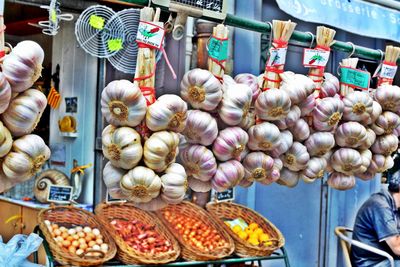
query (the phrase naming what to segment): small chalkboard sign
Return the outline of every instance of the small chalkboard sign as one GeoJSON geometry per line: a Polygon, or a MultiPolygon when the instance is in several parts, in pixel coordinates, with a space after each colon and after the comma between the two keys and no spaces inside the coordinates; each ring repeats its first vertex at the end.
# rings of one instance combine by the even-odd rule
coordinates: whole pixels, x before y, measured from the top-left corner
{"type": "Polygon", "coordinates": [[[48,193],[47,201],[49,202],[62,203],[70,203],[71,198],[73,193],[73,187],[69,186],[64,186],[50,185],[48,193]]]}
{"type": "Polygon", "coordinates": [[[224,0],[173,0],[170,2],[180,3],[178,4],[183,4],[198,8],[218,12],[222,12],[223,10],[223,4],[224,0]]]}
{"type": "Polygon", "coordinates": [[[124,199],[113,198],[109,193],[107,189],[106,194],[106,203],[115,202],[126,202],[126,200],[124,199]]]}
{"type": "Polygon", "coordinates": [[[234,188],[221,192],[217,192],[213,190],[213,196],[214,200],[219,201],[217,202],[226,201],[233,201],[235,198],[235,192],[234,188]]]}

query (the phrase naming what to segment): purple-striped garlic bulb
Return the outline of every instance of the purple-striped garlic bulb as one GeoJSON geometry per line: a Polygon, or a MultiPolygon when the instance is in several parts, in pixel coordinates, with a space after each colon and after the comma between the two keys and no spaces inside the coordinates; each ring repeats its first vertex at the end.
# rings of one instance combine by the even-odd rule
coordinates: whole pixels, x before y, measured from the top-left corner
{"type": "Polygon", "coordinates": [[[309,161],[307,167],[303,170],[300,173],[300,177],[303,181],[307,183],[311,183],[318,179],[322,178],[324,174],[327,164],[327,162],[325,158],[319,157],[312,157],[309,161]]]}
{"type": "Polygon", "coordinates": [[[204,181],[197,179],[193,177],[188,177],[188,185],[190,189],[196,192],[208,192],[210,191],[212,187],[211,185],[211,181],[204,181]]]}
{"type": "Polygon", "coordinates": [[[357,150],[350,148],[340,148],[333,153],[330,160],[330,163],[332,167],[335,171],[343,173],[349,175],[353,175],[354,173],[358,173],[362,165],[362,160],[361,155],[357,150]]]}
{"type": "Polygon", "coordinates": [[[242,120],[239,124],[238,126],[242,128],[243,129],[248,130],[251,126],[255,125],[256,121],[255,114],[254,110],[250,110],[247,114],[242,120]]]}
{"type": "Polygon", "coordinates": [[[309,160],[310,160],[310,157],[305,146],[299,142],[293,142],[293,144],[286,153],[280,156],[284,166],[292,171],[298,171],[302,170],[306,168],[309,160]]]}
{"type": "Polygon", "coordinates": [[[274,149],[280,145],[281,140],[281,136],[278,127],[271,123],[265,122],[252,126],[248,131],[249,139],[248,146],[251,150],[258,151],[256,150],[266,151],[270,151],[274,149]]]}
{"type": "Polygon", "coordinates": [[[358,122],[350,121],[351,122],[346,122],[342,124],[336,129],[335,134],[335,140],[337,145],[341,147],[347,147],[356,148],[362,145],[368,137],[366,128],[358,122]]]}
{"type": "Polygon", "coordinates": [[[335,145],[335,140],[333,134],[329,132],[316,132],[312,134],[311,134],[309,138],[305,141],[305,145],[310,156],[315,157],[323,156],[324,155],[332,149],[335,145]]]}
{"type": "Polygon", "coordinates": [[[284,91],[289,95],[292,105],[298,104],[304,101],[311,94],[312,94],[315,88],[315,84],[313,80],[307,76],[300,74],[295,74],[289,71],[287,71],[279,75],[282,79],[282,81],[279,89],[284,91]]]}
{"type": "Polygon", "coordinates": [[[355,185],[355,177],[352,175],[348,175],[338,172],[334,172],[330,174],[330,175],[327,182],[329,186],[335,189],[340,190],[347,190],[353,188],[355,185]]]}
{"type": "Polygon", "coordinates": [[[261,92],[261,91],[258,85],[258,80],[257,76],[247,73],[242,73],[244,74],[239,74],[235,76],[234,80],[238,83],[241,84],[245,84],[251,88],[252,92],[252,103],[254,103],[258,97],[261,92]]]}
{"type": "Polygon", "coordinates": [[[375,90],[374,98],[382,107],[383,110],[387,110],[390,111],[395,112],[399,115],[400,107],[400,88],[397,86],[386,84],[384,84],[380,86],[375,90]]]}
{"type": "Polygon", "coordinates": [[[343,115],[343,119],[349,121],[366,121],[371,116],[373,109],[373,100],[367,92],[354,91],[343,98],[344,108],[343,115]]]}
{"type": "Polygon", "coordinates": [[[218,136],[218,128],[216,120],[208,113],[203,111],[197,110],[189,110],[187,113],[187,117],[186,126],[183,132],[186,138],[189,143],[195,143],[207,146],[211,145],[218,136]]]}
{"type": "Polygon", "coordinates": [[[280,139],[281,141],[278,147],[277,147],[268,153],[272,156],[272,157],[277,158],[284,153],[289,150],[293,143],[293,137],[292,133],[288,130],[286,130],[281,132],[281,137],[280,139]]]}
{"type": "Polygon", "coordinates": [[[253,186],[254,181],[252,181],[248,179],[245,176],[239,183],[238,185],[242,187],[247,188],[251,186],[252,184],[253,186]]]}
{"type": "Polygon", "coordinates": [[[370,166],[369,165],[368,171],[374,173],[381,173],[393,167],[394,165],[394,161],[392,157],[390,156],[386,156],[378,154],[373,154],[370,166]]]}
{"type": "Polygon", "coordinates": [[[235,160],[228,160],[230,161],[223,162],[219,164],[216,172],[214,176],[211,181],[213,189],[219,192],[225,191],[226,190],[232,188],[240,183],[240,182],[244,177],[245,173],[243,165],[239,161],[235,160]]]}
{"type": "Polygon", "coordinates": [[[321,86],[320,93],[320,98],[332,97],[339,93],[340,86],[339,79],[335,76],[330,73],[324,73],[324,81],[321,86]]]}
{"type": "Polygon", "coordinates": [[[246,146],[249,140],[249,136],[244,130],[239,127],[229,127],[219,132],[218,136],[214,142],[212,149],[216,158],[221,161],[226,161],[231,159],[235,159],[241,161],[247,153],[246,146]]]}
{"type": "Polygon", "coordinates": [[[397,114],[390,111],[384,111],[377,119],[374,124],[371,125],[371,127],[377,135],[390,134],[392,134],[395,128],[396,129],[400,124],[400,118],[397,114]]]}
{"type": "Polygon", "coordinates": [[[364,122],[363,120],[363,124],[365,124],[369,125],[375,123],[375,122],[382,113],[382,108],[380,104],[376,101],[373,101],[372,109],[372,113],[371,113],[370,117],[368,117],[364,122]]]}
{"type": "Polygon", "coordinates": [[[289,127],[290,132],[293,134],[293,139],[296,141],[301,142],[307,139],[310,135],[310,129],[307,122],[304,119],[300,118],[302,119],[298,119],[293,126],[289,127]]]}
{"type": "Polygon", "coordinates": [[[273,158],[263,152],[254,152],[250,153],[245,157],[243,161],[243,165],[245,172],[245,178],[250,181],[254,181],[265,180],[267,177],[267,172],[273,168],[274,162],[273,158]]]}
{"type": "Polygon", "coordinates": [[[371,129],[370,128],[366,128],[367,133],[367,137],[362,143],[359,147],[359,149],[369,149],[375,141],[376,140],[376,136],[375,132],[371,129]]]}
{"type": "Polygon", "coordinates": [[[263,120],[268,121],[273,121],[282,119],[286,117],[290,110],[291,104],[290,98],[288,94],[282,90],[277,89],[273,88],[268,90],[261,93],[257,99],[255,105],[255,109],[257,117],[263,120]]]}
{"type": "Polygon", "coordinates": [[[312,113],[313,117],[313,128],[318,131],[332,131],[337,125],[342,117],[344,106],[343,102],[339,98],[333,97],[327,97],[318,102],[317,106],[314,109],[312,113]]]}
{"type": "Polygon", "coordinates": [[[387,134],[389,135],[385,135],[377,136],[377,137],[375,141],[371,147],[371,151],[376,154],[381,154],[387,156],[396,151],[397,150],[399,141],[397,136],[393,134],[387,134]]]}
{"type": "Polygon", "coordinates": [[[291,188],[296,186],[298,184],[299,180],[299,173],[297,172],[292,171],[287,168],[282,168],[280,177],[276,182],[281,185],[291,188]]]}
{"type": "Polygon", "coordinates": [[[278,128],[281,129],[288,129],[286,128],[291,127],[300,119],[301,113],[301,111],[299,107],[295,105],[293,106],[292,106],[288,114],[284,119],[277,121],[274,122],[275,125],[279,125],[278,128]]]}
{"type": "Polygon", "coordinates": [[[203,181],[209,181],[214,175],[216,171],[217,167],[216,160],[213,153],[208,149],[204,146],[198,145],[190,145],[184,149],[179,153],[181,160],[182,165],[185,167],[186,172],[188,176],[192,176],[196,179],[203,181]]]}
{"type": "Polygon", "coordinates": [[[316,105],[316,100],[314,95],[312,94],[311,93],[305,100],[298,104],[299,107],[301,112],[301,117],[307,116],[312,112],[316,105]]]}
{"type": "Polygon", "coordinates": [[[366,150],[361,150],[359,151],[361,156],[362,164],[359,170],[358,169],[358,173],[362,173],[366,172],[371,163],[372,157],[372,152],[368,149],[364,149],[366,150]]]}
{"type": "Polygon", "coordinates": [[[217,107],[220,102],[222,98],[222,86],[218,79],[214,77],[212,73],[206,70],[196,68],[185,73],[182,80],[180,85],[181,91],[181,97],[193,107],[197,109],[201,109],[209,111],[213,110],[217,107]]]}

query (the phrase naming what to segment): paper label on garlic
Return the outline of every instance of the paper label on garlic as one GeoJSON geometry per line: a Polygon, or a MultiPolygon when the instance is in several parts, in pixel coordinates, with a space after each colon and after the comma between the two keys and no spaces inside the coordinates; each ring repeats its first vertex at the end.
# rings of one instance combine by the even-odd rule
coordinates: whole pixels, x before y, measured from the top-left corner
{"type": "Polygon", "coordinates": [[[341,67],[340,70],[341,75],[340,76],[340,82],[345,85],[347,85],[354,88],[358,88],[360,89],[367,90],[369,89],[370,81],[370,73],[366,71],[361,70],[348,67],[341,67]]]}
{"type": "Polygon", "coordinates": [[[164,28],[156,24],[150,22],[144,21],[140,21],[138,28],[138,30],[136,40],[137,43],[146,45],[147,46],[154,48],[161,49],[162,44],[164,39],[165,32],[164,28]]]}
{"type": "Polygon", "coordinates": [[[382,78],[393,79],[395,76],[397,69],[397,65],[390,65],[383,63],[381,67],[380,75],[378,75],[382,78]]]}
{"type": "Polygon", "coordinates": [[[208,50],[209,57],[219,61],[226,61],[228,57],[228,39],[219,39],[212,36],[209,41],[207,46],[208,50]]]}
{"type": "Polygon", "coordinates": [[[304,67],[325,67],[329,59],[330,53],[330,51],[321,50],[317,49],[312,49],[306,48],[304,49],[303,58],[303,63],[304,67]]]}
{"type": "Polygon", "coordinates": [[[287,49],[287,47],[282,47],[284,48],[271,48],[270,50],[270,54],[267,61],[267,67],[274,66],[278,66],[283,65],[285,64],[287,49]]]}

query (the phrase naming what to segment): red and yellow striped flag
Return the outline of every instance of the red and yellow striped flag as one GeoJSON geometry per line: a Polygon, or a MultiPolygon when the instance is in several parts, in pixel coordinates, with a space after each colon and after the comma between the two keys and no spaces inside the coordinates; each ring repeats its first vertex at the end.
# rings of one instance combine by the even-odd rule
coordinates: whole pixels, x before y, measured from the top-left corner
{"type": "Polygon", "coordinates": [[[52,87],[48,95],[47,99],[49,106],[53,108],[53,109],[57,109],[59,107],[61,100],[61,96],[56,90],[54,87],[52,87]]]}

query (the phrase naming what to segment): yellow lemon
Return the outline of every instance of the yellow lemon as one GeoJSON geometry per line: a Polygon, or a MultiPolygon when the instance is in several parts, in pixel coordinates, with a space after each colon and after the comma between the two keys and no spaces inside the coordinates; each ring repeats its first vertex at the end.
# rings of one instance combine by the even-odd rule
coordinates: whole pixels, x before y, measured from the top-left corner
{"type": "Polygon", "coordinates": [[[256,239],[252,239],[251,237],[248,241],[251,245],[258,246],[259,245],[259,241],[256,239]]]}
{"type": "Polygon", "coordinates": [[[243,240],[247,240],[248,236],[248,234],[246,232],[242,231],[241,230],[238,234],[239,238],[243,240]]]}
{"type": "Polygon", "coordinates": [[[262,233],[264,234],[260,234],[258,238],[260,242],[265,242],[269,240],[269,238],[268,234],[262,233]]]}
{"type": "Polygon", "coordinates": [[[245,232],[249,235],[251,235],[253,232],[253,230],[248,227],[245,229],[245,232]]]}
{"type": "Polygon", "coordinates": [[[248,227],[253,230],[257,229],[259,227],[257,223],[251,223],[248,227]]]}
{"type": "Polygon", "coordinates": [[[260,228],[258,228],[254,230],[254,234],[258,234],[256,235],[258,236],[262,234],[264,234],[263,230],[260,228]]]}
{"type": "Polygon", "coordinates": [[[242,231],[242,229],[239,225],[235,225],[232,229],[234,233],[238,233],[238,232],[242,231]]]}
{"type": "Polygon", "coordinates": [[[268,241],[263,243],[265,247],[266,246],[272,246],[273,242],[272,241],[268,241]]]}
{"type": "Polygon", "coordinates": [[[250,233],[249,239],[259,240],[258,239],[258,233],[257,235],[254,231],[251,235],[250,233]]]}

